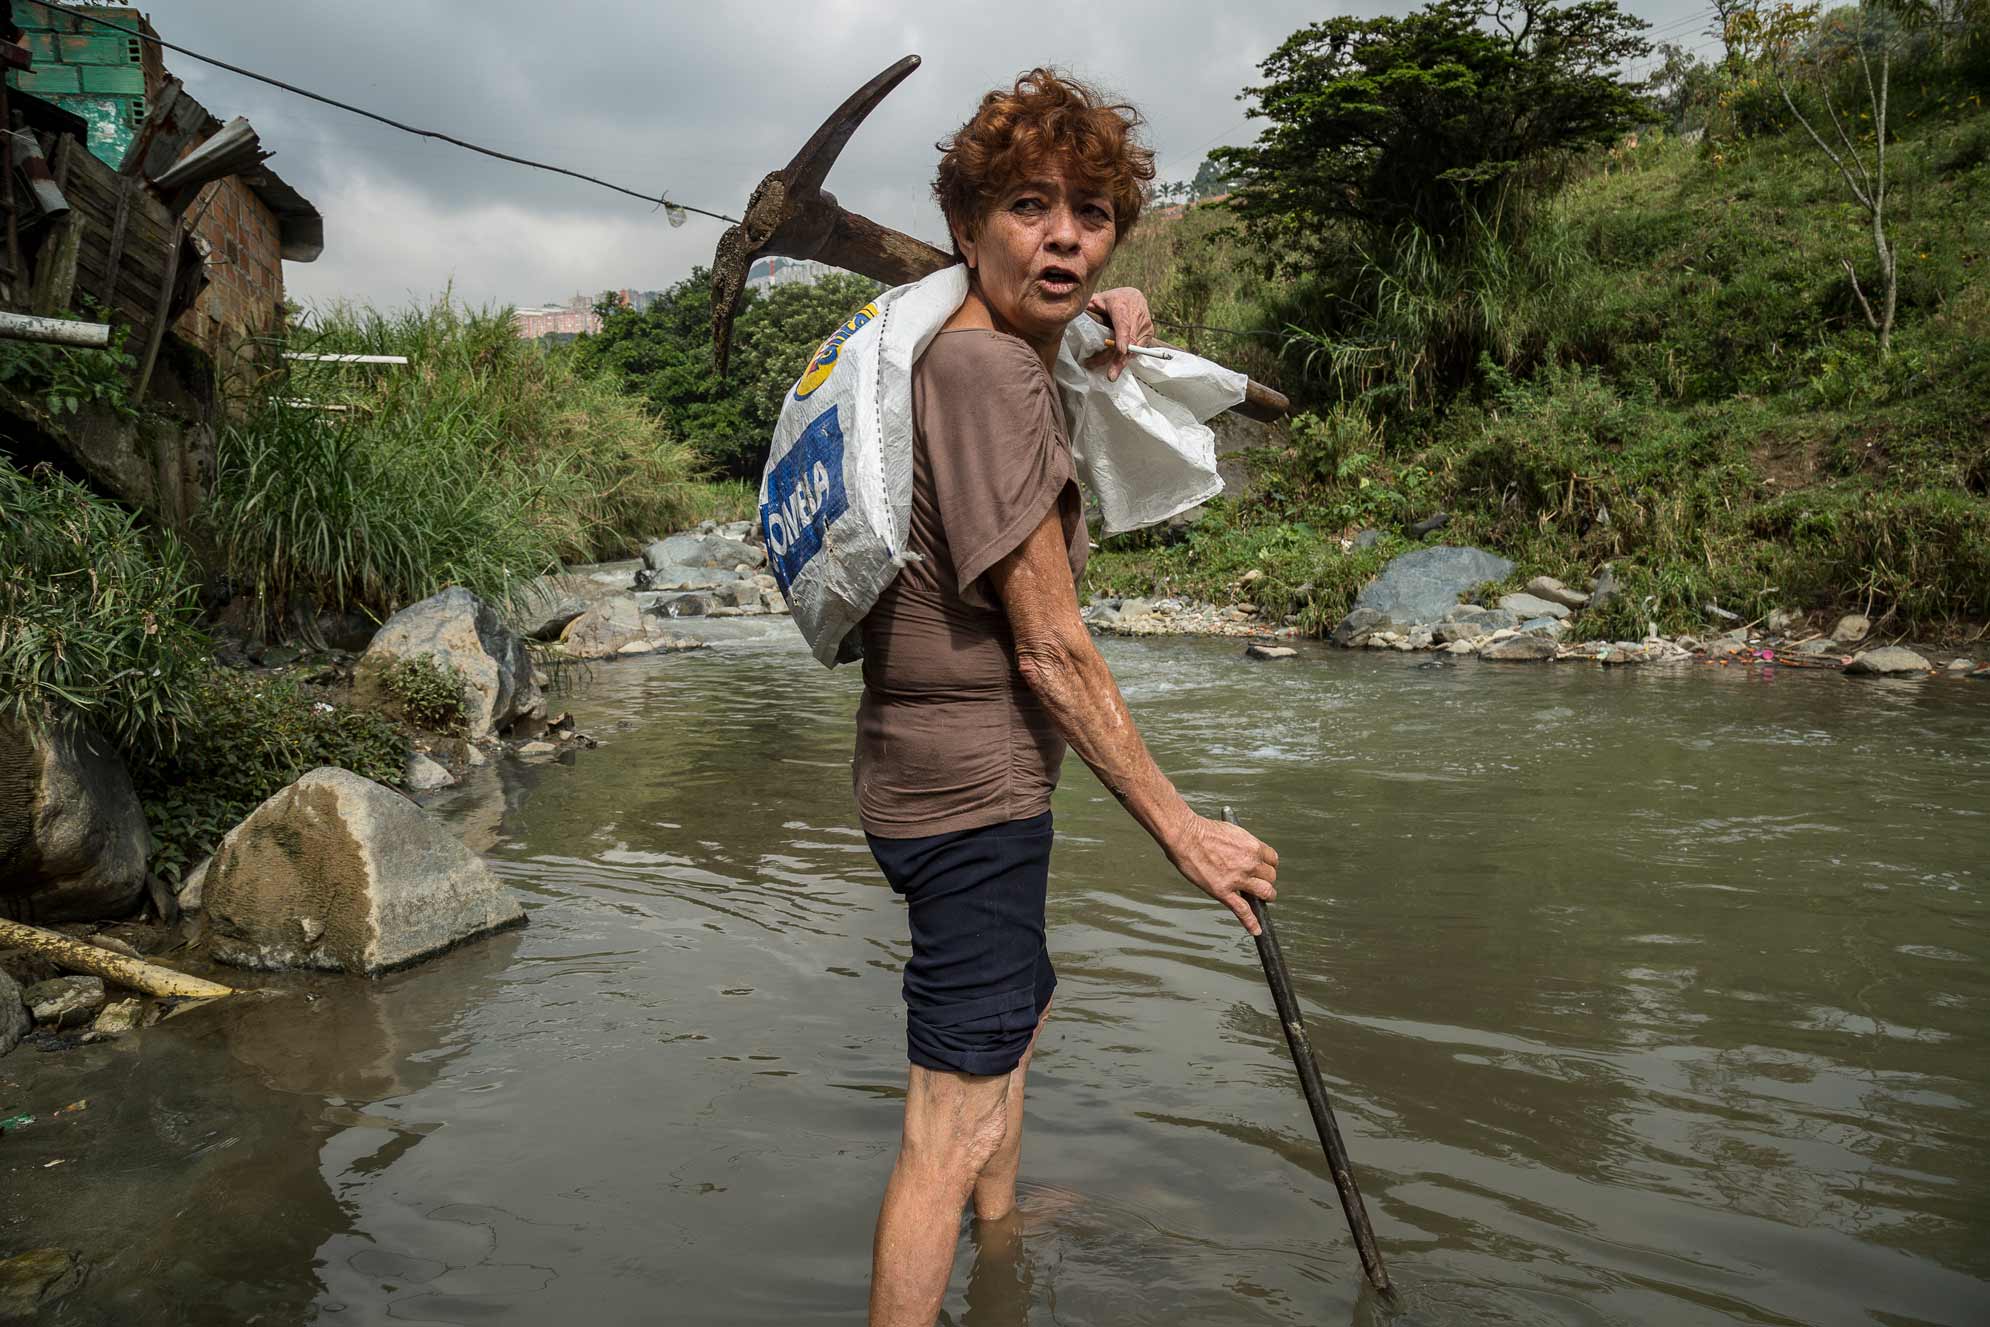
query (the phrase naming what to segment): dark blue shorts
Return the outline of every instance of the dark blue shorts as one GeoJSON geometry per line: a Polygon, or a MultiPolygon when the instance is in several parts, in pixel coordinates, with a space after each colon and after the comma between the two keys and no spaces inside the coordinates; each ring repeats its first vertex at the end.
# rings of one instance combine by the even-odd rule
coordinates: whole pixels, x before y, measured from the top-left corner
{"type": "Polygon", "coordinates": [[[892,889],[907,899],[912,949],[903,980],[910,1062],[929,1069],[977,1075],[1005,1075],[1017,1066],[1055,989],[1056,980],[1045,943],[1045,909],[1053,822],[1048,811],[1032,818],[939,835],[906,839],[866,838],[892,889]]]}

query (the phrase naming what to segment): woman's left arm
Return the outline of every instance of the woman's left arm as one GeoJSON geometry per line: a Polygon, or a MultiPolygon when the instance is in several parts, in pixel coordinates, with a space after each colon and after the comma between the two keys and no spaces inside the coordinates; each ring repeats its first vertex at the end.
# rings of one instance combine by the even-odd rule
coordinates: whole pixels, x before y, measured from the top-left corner
{"type": "Polygon", "coordinates": [[[1158,768],[1135,725],[1114,680],[1080,617],[1061,516],[1055,506],[1017,551],[997,563],[987,574],[1010,624],[1020,671],[1071,747],[1160,846],[1183,876],[1232,911],[1251,934],[1259,933],[1248,898],[1275,899],[1278,853],[1238,826],[1196,815],[1158,768]]]}

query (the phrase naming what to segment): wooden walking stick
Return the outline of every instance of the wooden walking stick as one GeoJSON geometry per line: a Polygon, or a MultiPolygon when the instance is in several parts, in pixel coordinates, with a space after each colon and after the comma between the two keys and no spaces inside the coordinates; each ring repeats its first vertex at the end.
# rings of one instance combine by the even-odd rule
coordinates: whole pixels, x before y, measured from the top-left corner
{"type": "MultiPolygon", "coordinates": [[[[1305,1029],[1302,1012],[1276,936],[1269,904],[1252,896],[1249,902],[1260,928],[1255,942],[1299,1078],[1365,1273],[1376,1289],[1386,1295],[1393,1293],[1351,1165],[1305,1029]]],[[[1230,807],[1223,807],[1223,819],[1232,825],[1239,823],[1230,807]]]]}

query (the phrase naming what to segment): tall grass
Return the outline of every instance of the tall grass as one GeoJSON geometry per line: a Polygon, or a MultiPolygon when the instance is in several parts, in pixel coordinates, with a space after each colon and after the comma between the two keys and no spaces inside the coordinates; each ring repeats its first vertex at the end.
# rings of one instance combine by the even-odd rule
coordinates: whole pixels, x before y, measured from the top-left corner
{"type": "Polygon", "coordinates": [[[342,303],[317,311],[289,348],[318,353],[405,355],[411,364],[399,368],[290,361],[286,375],[266,384],[266,404],[221,436],[206,528],[231,579],[257,593],[267,623],[280,621],[296,597],[381,616],[452,583],[500,600],[563,561],[623,556],[668,529],[743,504],[703,483],[692,456],[637,399],[514,336],[508,309],[464,310],[444,296],[426,306],[388,312],[342,303]]]}
{"type": "Polygon", "coordinates": [[[187,713],[183,694],[204,663],[205,638],[195,625],[197,587],[185,548],[171,534],[143,529],[132,514],[45,467],[26,474],[0,461],[0,719],[36,731],[53,715],[66,710],[80,716],[123,747],[142,750],[170,747],[187,713]]]}

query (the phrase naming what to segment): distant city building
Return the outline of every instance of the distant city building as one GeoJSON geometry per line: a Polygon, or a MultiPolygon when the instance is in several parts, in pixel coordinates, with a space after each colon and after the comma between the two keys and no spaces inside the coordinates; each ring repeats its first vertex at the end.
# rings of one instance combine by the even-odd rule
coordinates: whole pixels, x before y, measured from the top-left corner
{"type": "Polygon", "coordinates": [[[536,339],[551,335],[568,337],[601,331],[601,319],[594,310],[592,298],[578,293],[565,303],[519,308],[513,313],[517,335],[524,339],[536,339]]]}
{"type": "Polygon", "coordinates": [[[812,260],[801,260],[784,257],[767,257],[756,261],[750,268],[746,284],[748,288],[764,293],[776,286],[793,284],[812,285],[840,269],[812,260]]]}
{"type": "Polygon", "coordinates": [[[665,296],[666,292],[657,290],[619,289],[614,294],[623,307],[640,313],[648,310],[665,296]]]}

